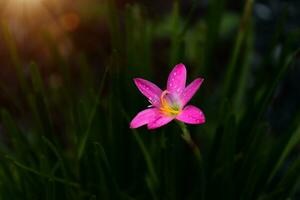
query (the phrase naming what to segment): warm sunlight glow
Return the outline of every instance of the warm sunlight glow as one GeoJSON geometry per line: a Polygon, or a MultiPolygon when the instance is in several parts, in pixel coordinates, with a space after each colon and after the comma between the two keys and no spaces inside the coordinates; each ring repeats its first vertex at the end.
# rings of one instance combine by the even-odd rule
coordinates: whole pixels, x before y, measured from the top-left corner
{"type": "Polygon", "coordinates": [[[31,12],[38,9],[42,6],[42,1],[44,0],[8,0],[7,9],[11,12],[31,12]]]}
{"type": "Polygon", "coordinates": [[[52,21],[53,21],[52,16],[49,12],[52,11],[45,3],[50,2],[47,0],[6,0],[6,3],[1,5],[5,7],[0,8],[2,11],[1,16],[3,20],[8,26],[12,32],[15,36],[17,40],[21,40],[24,41],[27,36],[32,36],[32,34],[45,28],[48,28],[49,24],[53,24],[52,21]]]}
{"type": "Polygon", "coordinates": [[[11,2],[15,2],[17,4],[26,4],[31,5],[29,4],[33,5],[40,2],[42,0],[11,0],[11,2]]]}
{"type": "Polygon", "coordinates": [[[14,0],[14,1],[22,3],[24,2],[33,3],[38,1],[40,0],[14,0]]]}

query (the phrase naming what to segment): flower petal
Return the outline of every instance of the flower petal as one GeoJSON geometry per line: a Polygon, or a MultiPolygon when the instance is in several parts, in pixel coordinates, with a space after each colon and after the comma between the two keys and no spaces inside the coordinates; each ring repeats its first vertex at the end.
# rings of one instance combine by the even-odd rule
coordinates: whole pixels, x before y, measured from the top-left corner
{"type": "Polygon", "coordinates": [[[186,81],[186,69],[184,65],[185,64],[177,64],[174,68],[169,75],[167,83],[167,90],[171,93],[181,94],[183,91],[185,87],[186,81]]]}
{"type": "Polygon", "coordinates": [[[174,117],[169,117],[164,115],[159,112],[160,113],[157,113],[156,117],[153,121],[149,122],[147,126],[149,130],[150,129],[153,129],[158,128],[168,123],[174,119],[174,117]]]}
{"type": "Polygon", "coordinates": [[[143,95],[147,97],[151,103],[153,105],[158,107],[160,104],[160,96],[162,92],[162,90],[157,86],[153,83],[149,81],[139,78],[135,78],[134,81],[137,87],[143,95]]]}
{"type": "Polygon", "coordinates": [[[186,106],[182,112],[181,113],[181,114],[176,117],[176,119],[189,124],[200,124],[205,123],[205,117],[202,111],[198,108],[194,106],[190,105],[188,106],[186,106]]]}
{"type": "Polygon", "coordinates": [[[185,106],[187,104],[197,91],[201,85],[204,79],[200,78],[198,78],[196,79],[186,87],[180,97],[182,105],[183,106],[185,106]]]}
{"type": "Polygon", "coordinates": [[[130,123],[130,128],[137,128],[146,124],[154,120],[157,115],[158,109],[154,108],[149,108],[151,109],[146,109],[138,113],[130,123]]]}

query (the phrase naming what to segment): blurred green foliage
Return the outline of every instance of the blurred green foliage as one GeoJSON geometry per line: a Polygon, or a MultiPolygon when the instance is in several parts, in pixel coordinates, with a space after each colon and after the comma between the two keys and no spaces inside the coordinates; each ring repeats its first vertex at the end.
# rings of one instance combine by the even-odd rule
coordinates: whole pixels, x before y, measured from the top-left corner
{"type": "MultiPolygon", "coordinates": [[[[193,2],[192,8],[186,17],[180,15],[181,5],[179,1],[173,1],[171,13],[154,20],[146,14],[148,9],[138,4],[127,5],[121,13],[113,0],[108,0],[101,3],[101,11],[109,27],[110,51],[105,59],[100,61],[103,66],[96,70],[84,53],[74,59],[78,66],[78,75],[74,76],[71,67],[58,50],[58,44],[47,36],[53,62],[58,66],[61,83],[54,87],[45,83],[39,67],[33,59],[28,74],[24,72],[20,55],[8,27],[4,22],[2,28],[5,42],[21,91],[21,95],[5,95],[8,89],[1,83],[1,92],[13,105],[13,109],[1,105],[2,140],[0,147],[0,199],[134,199],[249,199],[269,200],[280,199],[296,199],[295,194],[299,180],[300,162],[299,154],[292,154],[300,139],[300,112],[296,110],[287,129],[279,135],[274,135],[265,114],[272,104],[274,94],[279,84],[290,70],[297,53],[292,45],[299,37],[299,31],[290,32],[284,39],[283,48],[277,60],[272,59],[272,54],[282,34],[282,27],[274,33],[273,42],[254,78],[251,66],[254,52],[254,24],[252,14],[253,0],[246,0],[244,9],[237,15],[226,11],[226,1],[210,0],[206,16],[192,23],[194,15],[197,11],[197,1],[193,2]],[[180,137],[181,131],[174,123],[153,131],[143,128],[130,130],[128,123],[139,110],[147,105],[147,101],[139,93],[131,80],[137,76],[162,83],[171,68],[179,62],[185,63],[191,77],[202,76],[205,80],[197,96],[191,102],[202,108],[206,116],[207,123],[201,126],[189,126],[192,136],[198,145],[203,156],[202,166],[199,167],[190,149],[180,137]],[[228,56],[223,66],[219,66],[215,47],[229,38],[235,41],[225,47],[228,56]]],[[[96,8],[90,12],[97,12],[96,8]]]]}

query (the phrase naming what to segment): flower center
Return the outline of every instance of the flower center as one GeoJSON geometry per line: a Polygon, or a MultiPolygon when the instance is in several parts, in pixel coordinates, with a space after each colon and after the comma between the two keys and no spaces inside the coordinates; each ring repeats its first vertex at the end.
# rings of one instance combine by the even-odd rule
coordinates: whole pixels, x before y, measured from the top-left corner
{"type": "Polygon", "coordinates": [[[170,116],[174,116],[178,115],[181,111],[181,108],[179,104],[174,101],[175,100],[171,98],[173,97],[167,96],[169,93],[166,89],[165,91],[163,91],[160,97],[161,104],[160,111],[164,114],[170,116]]]}

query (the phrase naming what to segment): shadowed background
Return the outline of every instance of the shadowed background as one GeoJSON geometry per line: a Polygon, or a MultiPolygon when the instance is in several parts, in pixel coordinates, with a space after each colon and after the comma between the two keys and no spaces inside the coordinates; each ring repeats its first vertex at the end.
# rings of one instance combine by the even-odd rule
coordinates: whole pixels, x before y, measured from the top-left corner
{"type": "Polygon", "coordinates": [[[0,133],[0,199],[219,199],[298,199],[300,161],[299,157],[300,121],[299,103],[300,95],[299,33],[300,3],[296,1],[255,1],[249,0],[237,2],[222,0],[185,1],[83,0],[74,1],[44,0],[1,0],[0,5],[1,26],[0,39],[0,106],[1,110],[0,133]],[[206,124],[199,126],[187,126],[202,153],[204,163],[199,168],[190,149],[180,138],[181,132],[175,122],[153,131],[142,128],[135,130],[129,130],[129,122],[136,113],[149,104],[139,92],[131,79],[141,77],[156,83],[163,89],[169,72],[174,65],[183,62],[188,70],[188,82],[199,76],[206,79],[191,104],[199,106],[206,115],[206,124]]]}

